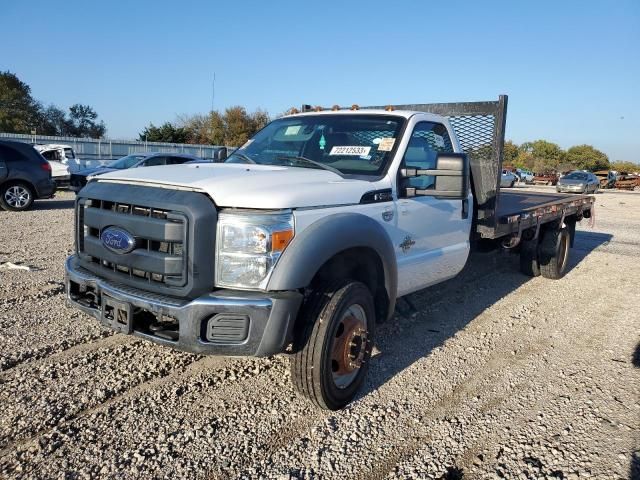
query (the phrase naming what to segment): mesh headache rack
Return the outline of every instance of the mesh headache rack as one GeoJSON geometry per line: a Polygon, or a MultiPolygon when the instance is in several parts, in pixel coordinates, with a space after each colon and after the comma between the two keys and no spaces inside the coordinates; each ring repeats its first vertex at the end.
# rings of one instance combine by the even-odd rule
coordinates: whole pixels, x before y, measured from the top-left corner
{"type": "Polygon", "coordinates": [[[375,109],[388,110],[391,114],[393,110],[404,110],[437,114],[448,118],[463,150],[469,156],[472,179],[472,186],[478,209],[477,225],[478,231],[482,236],[491,236],[497,225],[496,213],[498,206],[504,144],[505,125],[508,99],[507,95],[500,95],[497,101],[443,103],[366,106],[362,107],[355,105],[343,108],[336,106],[329,108],[313,107],[309,105],[302,105],[302,112],[329,110],[362,110],[375,109]]]}

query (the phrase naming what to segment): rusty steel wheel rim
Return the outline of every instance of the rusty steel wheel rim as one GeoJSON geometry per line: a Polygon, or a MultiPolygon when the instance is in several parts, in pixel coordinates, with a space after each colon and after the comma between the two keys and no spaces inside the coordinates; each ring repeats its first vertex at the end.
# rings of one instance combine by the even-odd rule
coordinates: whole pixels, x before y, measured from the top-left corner
{"type": "Polygon", "coordinates": [[[356,378],[364,360],[367,346],[367,316],[362,306],[355,304],[345,310],[336,329],[331,350],[331,367],[333,380],[336,386],[341,389],[347,388],[356,378]]]}

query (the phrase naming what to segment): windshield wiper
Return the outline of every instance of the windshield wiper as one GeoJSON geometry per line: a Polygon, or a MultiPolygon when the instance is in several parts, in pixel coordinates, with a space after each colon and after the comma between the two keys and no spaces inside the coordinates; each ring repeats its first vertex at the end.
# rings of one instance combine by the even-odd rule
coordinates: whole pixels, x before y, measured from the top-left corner
{"type": "Polygon", "coordinates": [[[236,156],[237,156],[251,164],[256,164],[257,162],[247,155],[236,151],[237,152],[233,152],[229,157],[230,158],[235,155],[236,156]]]}
{"type": "Polygon", "coordinates": [[[280,156],[276,159],[283,160],[290,160],[304,163],[324,169],[332,172],[342,177],[344,176],[341,171],[335,168],[317,161],[301,156],[280,156]]]}

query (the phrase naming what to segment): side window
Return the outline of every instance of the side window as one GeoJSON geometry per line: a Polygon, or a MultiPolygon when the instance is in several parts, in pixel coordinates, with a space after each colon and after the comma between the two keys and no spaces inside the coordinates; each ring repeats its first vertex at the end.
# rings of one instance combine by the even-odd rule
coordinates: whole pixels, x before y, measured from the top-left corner
{"type": "Polygon", "coordinates": [[[153,157],[146,160],[143,165],[146,166],[155,166],[166,165],[167,163],[167,157],[159,156],[155,157],[153,157]]]}
{"type": "Polygon", "coordinates": [[[60,160],[60,156],[58,151],[56,150],[48,150],[50,151],[46,151],[42,152],[42,156],[49,161],[58,161],[60,160]]]}
{"type": "Polygon", "coordinates": [[[64,151],[65,157],[68,159],[75,159],[75,157],[73,149],[69,148],[65,148],[64,151]]]}
{"type": "Polygon", "coordinates": [[[0,145],[0,160],[7,162],[19,162],[24,160],[23,156],[17,151],[12,148],[0,145]]]}
{"type": "Polygon", "coordinates": [[[181,157],[169,157],[167,161],[167,165],[175,165],[184,163],[190,160],[189,158],[181,157]]]}
{"type": "MultiPolygon", "coordinates": [[[[403,160],[404,166],[422,169],[431,169],[436,167],[436,158],[438,153],[453,153],[453,147],[448,133],[445,126],[439,123],[427,122],[419,122],[416,125],[409,141],[403,160]]],[[[408,186],[423,189],[432,188],[436,179],[432,176],[422,176],[414,178],[407,179],[408,186]]]]}

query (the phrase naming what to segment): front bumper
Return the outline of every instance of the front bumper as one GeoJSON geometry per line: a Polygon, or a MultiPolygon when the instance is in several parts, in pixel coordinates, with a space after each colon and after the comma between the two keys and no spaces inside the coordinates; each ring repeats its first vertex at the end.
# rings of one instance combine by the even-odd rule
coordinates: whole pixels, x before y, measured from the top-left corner
{"type": "Polygon", "coordinates": [[[219,290],[192,300],[178,299],[143,291],[102,279],[78,265],[76,256],[70,256],[65,263],[65,284],[68,303],[99,320],[102,324],[117,331],[134,335],[157,343],[193,353],[230,356],[266,356],[283,352],[291,338],[292,330],[303,296],[298,292],[276,292],[268,293],[219,290]],[[223,339],[210,334],[221,317],[229,321],[241,320],[246,327],[246,338],[223,339]],[[123,314],[129,318],[124,322],[117,322],[105,311],[111,311],[114,305],[129,312],[123,314]],[[168,336],[166,330],[156,329],[157,325],[168,325],[173,329],[168,336]]]}
{"type": "Polygon", "coordinates": [[[559,193],[583,193],[585,192],[585,188],[584,186],[574,185],[556,185],[556,191],[559,193]]]}
{"type": "Polygon", "coordinates": [[[52,198],[55,194],[57,187],[55,180],[52,178],[48,178],[36,183],[35,185],[37,197],[41,199],[46,198],[52,198]]]}

